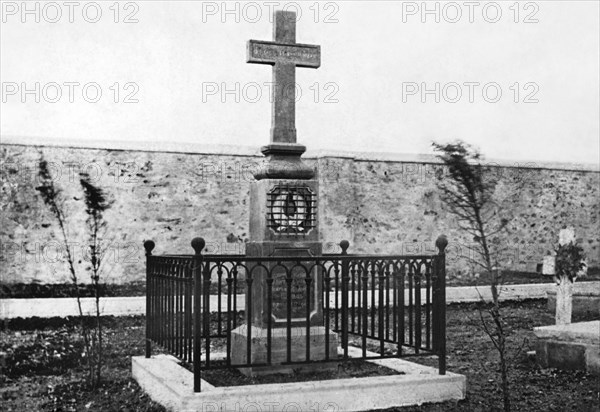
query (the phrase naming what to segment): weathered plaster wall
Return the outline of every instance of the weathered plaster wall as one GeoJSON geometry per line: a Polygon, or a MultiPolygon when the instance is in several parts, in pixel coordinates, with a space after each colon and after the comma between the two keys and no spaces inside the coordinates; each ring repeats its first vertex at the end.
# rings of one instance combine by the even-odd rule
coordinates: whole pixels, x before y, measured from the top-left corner
{"type": "MultiPolygon", "coordinates": [[[[63,189],[69,220],[69,230],[78,267],[86,269],[83,205],[77,175],[84,168],[114,199],[114,205],[105,215],[110,224],[105,237],[109,245],[104,274],[109,281],[123,283],[144,279],[144,262],[143,239],[153,239],[157,245],[155,253],[191,253],[190,240],[197,235],[208,241],[207,251],[214,253],[242,253],[248,234],[248,200],[251,171],[260,166],[262,158],[257,156],[181,153],[132,150],[125,151],[62,147],[40,147],[6,144],[1,146],[2,172],[1,229],[1,282],[30,282],[55,283],[69,281],[57,224],[35,191],[37,162],[42,152],[55,172],[55,183],[63,189]]],[[[325,156],[306,160],[318,170],[320,184],[319,219],[325,252],[336,252],[339,241],[345,238],[351,242],[351,251],[357,253],[431,253],[436,236],[443,233],[449,237],[449,276],[469,276],[472,271],[459,256],[467,254],[472,240],[458,230],[457,223],[442,207],[435,184],[434,173],[440,166],[430,161],[421,162],[325,156]]],[[[590,170],[498,167],[503,182],[497,188],[497,196],[509,195],[514,217],[508,234],[499,239],[508,249],[506,261],[512,269],[533,271],[544,255],[555,247],[559,230],[565,225],[572,225],[586,252],[591,267],[599,267],[599,172],[590,170]],[[517,195],[504,190],[514,181],[524,182],[517,195]]]]}

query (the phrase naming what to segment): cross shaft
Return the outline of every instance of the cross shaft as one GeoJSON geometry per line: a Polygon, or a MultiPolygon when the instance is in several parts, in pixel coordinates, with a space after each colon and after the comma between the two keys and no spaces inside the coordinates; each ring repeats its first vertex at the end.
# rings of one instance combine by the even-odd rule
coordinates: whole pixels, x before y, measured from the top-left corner
{"type": "Polygon", "coordinates": [[[275,41],[269,42],[265,41],[249,40],[247,47],[247,63],[268,64],[273,65],[272,74],[273,83],[272,88],[272,106],[271,143],[296,144],[295,113],[295,100],[296,96],[295,67],[318,68],[320,65],[320,46],[301,44],[296,43],[296,13],[287,11],[276,11],[273,36],[275,41]]]}

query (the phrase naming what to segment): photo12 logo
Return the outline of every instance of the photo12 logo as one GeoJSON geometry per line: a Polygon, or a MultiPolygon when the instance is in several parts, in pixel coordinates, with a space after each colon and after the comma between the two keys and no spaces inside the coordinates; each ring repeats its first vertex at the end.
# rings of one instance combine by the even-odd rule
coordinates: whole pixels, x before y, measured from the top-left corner
{"type": "MultiPolygon", "coordinates": [[[[44,243],[36,242],[0,242],[0,258],[4,261],[8,262],[23,263],[29,262],[53,264],[64,264],[70,256],[76,261],[85,262],[90,262],[92,258],[92,250],[88,243],[71,242],[64,244],[56,240],[52,240],[44,243]]],[[[115,242],[106,240],[103,244],[103,249],[97,254],[101,259],[112,264],[135,263],[141,262],[144,254],[143,247],[136,242],[115,242]]]]}
{"type": "MultiPolygon", "coordinates": [[[[279,93],[275,93],[275,83],[271,82],[264,82],[262,85],[256,82],[250,82],[243,84],[237,82],[232,84],[212,82],[202,82],[202,102],[207,104],[210,100],[217,99],[222,103],[234,102],[239,103],[242,101],[249,103],[256,103],[266,98],[271,104],[279,93]]],[[[304,97],[311,99],[315,103],[338,103],[339,101],[336,96],[339,91],[339,85],[334,82],[330,82],[322,83],[316,82],[304,89],[297,83],[292,83],[284,85],[280,88],[281,98],[291,100],[298,102],[304,97]]]]}
{"type": "Polygon", "coordinates": [[[514,103],[539,103],[537,96],[540,89],[539,85],[534,82],[530,82],[522,83],[516,82],[504,87],[496,82],[489,82],[485,83],[477,82],[449,82],[443,84],[439,82],[432,83],[402,82],[402,103],[408,103],[410,99],[414,102],[427,103],[438,103],[442,102],[449,103],[456,103],[468,101],[468,103],[475,103],[482,100],[488,103],[499,103],[506,94],[511,95],[514,103]]]}
{"type": "Polygon", "coordinates": [[[88,103],[97,103],[104,99],[116,103],[139,103],[137,96],[140,89],[139,85],[135,82],[115,83],[103,86],[96,82],[89,82],[85,83],[77,82],[45,82],[47,83],[35,82],[30,83],[22,82],[2,82],[2,103],[6,103],[10,101],[24,103],[74,103],[80,101],[84,101],[88,103]]]}
{"type": "Polygon", "coordinates": [[[257,2],[251,1],[249,2],[227,1],[218,2],[202,1],[202,22],[218,21],[222,23],[235,22],[257,23],[264,20],[273,23],[273,14],[275,10],[281,10],[295,13],[295,21],[297,22],[304,18],[310,19],[315,23],[339,23],[337,16],[339,11],[339,7],[338,3],[329,1],[325,2],[257,2]]]}
{"type": "MultiPolygon", "coordinates": [[[[333,402],[326,402],[320,403],[309,400],[303,405],[296,402],[280,402],[272,401],[256,402],[252,401],[248,402],[224,402],[226,401],[217,402],[211,401],[202,403],[199,408],[193,410],[196,412],[219,412],[224,411],[247,412],[300,412],[304,411],[311,412],[337,412],[341,411],[340,406],[333,402]]],[[[185,409],[183,412],[192,412],[185,409]]]]}
{"type": "Polygon", "coordinates": [[[418,21],[422,23],[448,23],[452,24],[464,22],[472,23],[479,22],[492,23],[497,23],[504,19],[510,19],[515,23],[539,23],[538,14],[540,8],[537,2],[510,2],[506,1],[498,2],[483,2],[475,1],[453,2],[426,1],[418,2],[411,1],[407,2],[402,2],[402,23],[418,21]]]}
{"type": "Polygon", "coordinates": [[[2,23],[52,23],[50,24],[84,22],[93,24],[105,20],[115,23],[138,23],[139,4],[135,2],[110,2],[106,1],[96,2],[89,2],[67,1],[62,2],[48,1],[24,1],[20,2],[12,1],[2,1],[1,5],[2,23]]]}
{"type": "MultiPolygon", "coordinates": [[[[198,177],[195,182],[205,184],[211,182],[217,182],[233,184],[247,183],[256,181],[255,175],[259,174],[267,174],[270,167],[269,161],[264,160],[242,162],[238,161],[228,162],[211,162],[203,161],[197,164],[192,173],[198,177]]],[[[341,167],[337,164],[331,164],[319,165],[318,163],[307,160],[303,165],[296,162],[282,162],[279,167],[286,170],[295,171],[306,166],[310,167],[321,182],[333,183],[343,179],[341,167]]]]}
{"type": "MultiPolygon", "coordinates": [[[[105,176],[116,183],[135,184],[141,184],[145,182],[140,178],[148,169],[148,165],[141,165],[133,161],[121,163],[117,162],[107,164],[103,162],[82,162],[72,161],[52,162],[50,161],[45,163],[52,182],[71,183],[79,184],[79,180],[82,175],[86,175],[91,182],[100,182],[105,176]]],[[[13,162],[5,161],[0,164],[0,182],[23,184],[36,184],[40,182],[40,167],[39,163],[13,162]]]]}

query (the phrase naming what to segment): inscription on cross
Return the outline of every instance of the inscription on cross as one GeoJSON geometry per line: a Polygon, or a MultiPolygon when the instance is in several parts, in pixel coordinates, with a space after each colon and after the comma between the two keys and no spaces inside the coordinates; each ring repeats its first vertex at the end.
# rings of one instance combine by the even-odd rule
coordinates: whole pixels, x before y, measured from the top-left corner
{"type": "Polygon", "coordinates": [[[247,63],[268,64],[273,65],[272,74],[273,83],[272,92],[272,110],[271,143],[296,143],[295,113],[295,67],[319,68],[320,64],[320,46],[316,45],[296,44],[296,13],[287,11],[275,11],[274,28],[273,35],[274,41],[270,42],[265,41],[249,40],[247,47],[247,63]]]}

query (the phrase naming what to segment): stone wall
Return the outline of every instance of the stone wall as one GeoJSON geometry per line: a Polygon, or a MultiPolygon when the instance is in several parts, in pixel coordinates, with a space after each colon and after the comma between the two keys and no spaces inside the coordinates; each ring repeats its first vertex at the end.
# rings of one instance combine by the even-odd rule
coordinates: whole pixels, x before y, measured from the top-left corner
{"type": "MultiPolygon", "coordinates": [[[[35,191],[37,163],[41,152],[51,165],[57,186],[62,187],[69,220],[68,230],[78,267],[86,271],[84,214],[77,174],[83,170],[114,199],[114,205],[106,214],[109,225],[104,236],[107,246],[104,278],[111,282],[124,283],[144,279],[144,253],[141,242],[149,238],[156,242],[155,253],[191,253],[190,241],[195,235],[207,239],[207,253],[243,253],[248,234],[248,201],[251,172],[261,166],[262,158],[251,153],[241,155],[164,152],[152,150],[112,150],[88,148],[2,144],[1,148],[2,172],[1,228],[1,279],[3,283],[22,282],[60,283],[69,281],[58,225],[35,191]]],[[[396,158],[326,154],[309,157],[306,162],[316,168],[320,181],[319,220],[325,252],[337,252],[339,240],[348,239],[353,253],[432,253],[437,235],[445,233],[450,241],[448,252],[449,277],[474,276],[477,270],[468,265],[469,247],[473,242],[458,227],[457,220],[444,209],[435,185],[435,172],[441,166],[429,157],[396,158]]],[[[535,271],[543,256],[555,248],[559,230],[565,225],[572,225],[587,254],[590,267],[598,267],[600,233],[598,225],[600,174],[594,168],[530,166],[517,168],[506,165],[494,169],[502,177],[496,195],[509,196],[510,212],[514,217],[506,233],[498,239],[506,248],[505,264],[514,270],[535,271]],[[516,181],[522,183],[517,194],[507,189],[516,181]]]]}

